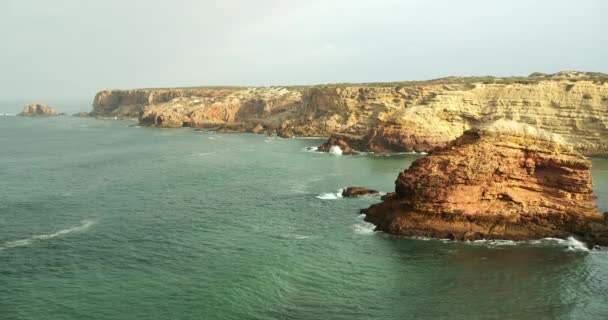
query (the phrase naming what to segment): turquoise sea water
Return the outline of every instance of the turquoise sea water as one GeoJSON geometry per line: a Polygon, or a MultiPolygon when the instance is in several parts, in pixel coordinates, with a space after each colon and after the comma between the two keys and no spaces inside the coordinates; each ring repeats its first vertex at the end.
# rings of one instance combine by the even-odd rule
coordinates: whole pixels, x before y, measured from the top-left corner
{"type": "MultiPolygon", "coordinates": [[[[604,319],[608,318],[608,250],[584,251],[574,242],[541,241],[536,243],[461,243],[397,238],[374,232],[357,213],[379,198],[343,199],[333,194],[342,187],[359,184],[390,192],[397,174],[417,157],[412,155],[378,155],[338,156],[306,151],[305,147],[318,145],[322,140],[269,138],[260,135],[199,133],[186,129],[161,129],[128,127],[132,122],[61,117],[36,119],[0,116],[0,319],[604,319]]],[[[593,172],[600,209],[608,211],[608,160],[594,160],[593,172]]]]}

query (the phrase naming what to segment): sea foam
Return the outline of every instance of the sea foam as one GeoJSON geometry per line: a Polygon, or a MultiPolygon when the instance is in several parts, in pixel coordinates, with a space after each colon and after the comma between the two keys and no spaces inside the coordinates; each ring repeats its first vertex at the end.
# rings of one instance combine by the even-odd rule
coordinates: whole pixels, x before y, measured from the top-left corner
{"type": "Polygon", "coordinates": [[[335,200],[341,198],[342,198],[342,193],[343,189],[340,189],[336,191],[338,192],[332,193],[323,193],[316,196],[315,197],[322,200],[335,200]]]}
{"type": "Polygon", "coordinates": [[[47,240],[63,236],[64,235],[75,232],[80,232],[84,231],[88,229],[97,222],[93,220],[83,220],[80,225],[74,226],[64,229],[58,231],[50,234],[36,235],[29,238],[19,240],[11,241],[6,242],[0,245],[0,250],[4,250],[4,249],[22,246],[26,246],[36,241],[47,240]]]}
{"type": "Polygon", "coordinates": [[[343,153],[342,149],[338,146],[331,146],[329,150],[329,153],[336,155],[342,155],[343,153]]]}

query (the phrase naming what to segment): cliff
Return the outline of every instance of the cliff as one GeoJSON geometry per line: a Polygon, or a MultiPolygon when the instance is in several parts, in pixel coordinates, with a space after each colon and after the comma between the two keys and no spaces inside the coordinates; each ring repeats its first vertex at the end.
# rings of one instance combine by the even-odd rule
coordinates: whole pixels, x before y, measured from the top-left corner
{"type": "Polygon", "coordinates": [[[608,226],[603,216],[595,206],[590,173],[591,162],[576,152],[561,136],[523,124],[501,120],[486,128],[469,130],[445,147],[417,160],[397,177],[395,192],[384,196],[382,202],[361,211],[366,214],[366,220],[376,225],[378,229],[395,235],[447,238],[463,240],[496,239],[524,240],[551,237],[560,238],[575,237],[590,244],[608,245],[608,226]]]}
{"type": "Polygon", "coordinates": [[[34,103],[28,105],[24,107],[22,112],[18,114],[21,116],[54,116],[58,115],[57,111],[53,108],[47,105],[43,104],[34,103]]]}
{"type": "Polygon", "coordinates": [[[379,152],[388,151],[428,151],[445,145],[469,129],[476,128],[503,118],[534,125],[563,136],[585,155],[608,154],[608,75],[599,73],[561,72],[553,75],[535,74],[528,77],[509,78],[479,77],[463,78],[451,77],[428,81],[366,84],[342,84],[305,87],[209,88],[115,90],[98,92],[93,104],[92,116],[140,118],[141,125],[171,127],[191,126],[196,127],[228,126],[231,131],[251,131],[254,126],[261,125],[266,132],[275,132],[282,136],[335,136],[335,140],[341,140],[351,145],[354,150],[379,152]]]}

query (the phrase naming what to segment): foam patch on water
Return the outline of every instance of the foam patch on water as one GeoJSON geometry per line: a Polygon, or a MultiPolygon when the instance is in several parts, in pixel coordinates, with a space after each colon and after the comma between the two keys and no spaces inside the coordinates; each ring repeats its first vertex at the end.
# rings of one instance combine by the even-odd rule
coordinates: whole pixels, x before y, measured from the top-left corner
{"type": "Polygon", "coordinates": [[[573,237],[570,237],[566,239],[552,238],[545,238],[537,240],[518,241],[508,240],[489,240],[459,241],[448,239],[442,239],[422,237],[407,237],[411,239],[426,241],[439,241],[445,243],[462,243],[472,245],[480,245],[492,248],[511,246],[527,245],[540,246],[556,246],[565,247],[567,251],[585,252],[589,252],[591,251],[586,244],[573,237]]]}
{"type": "Polygon", "coordinates": [[[334,200],[342,198],[342,195],[343,189],[340,189],[336,191],[338,192],[332,193],[323,193],[316,196],[315,197],[322,200],[334,200]]]}
{"type": "Polygon", "coordinates": [[[361,235],[369,235],[374,233],[375,231],[375,225],[366,222],[362,222],[352,225],[352,226],[354,233],[361,235]]]}
{"type": "Polygon", "coordinates": [[[517,242],[516,241],[508,240],[475,240],[471,242],[475,244],[483,244],[493,246],[512,246],[517,245],[517,242]]]}
{"type": "Polygon", "coordinates": [[[560,246],[566,247],[568,251],[576,251],[589,252],[590,250],[585,243],[578,240],[573,237],[568,237],[567,239],[551,238],[546,238],[538,240],[528,241],[529,243],[534,244],[556,244],[560,246]]]}
{"type": "Polygon", "coordinates": [[[80,225],[70,227],[70,228],[63,229],[53,233],[33,236],[30,238],[6,242],[0,245],[0,250],[17,247],[30,245],[34,242],[38,241],[47,240],[59,237],[75,232],[80,232],[84,231],[88,229],[97,222],[93,220],[83,220],[80,225]]]}
{"type": "Polygon", "coordinates": [[[331,146],[329,150],[330,155],[331,154],[338,155],[342,155],[343,153],[342,149],[338,146],[331,146]]]}
{"type": "Polygon", "coordinates": [[[0,114],[0,116],[17,116],[15,114],[3,113],[4,114],[0,114]]]}

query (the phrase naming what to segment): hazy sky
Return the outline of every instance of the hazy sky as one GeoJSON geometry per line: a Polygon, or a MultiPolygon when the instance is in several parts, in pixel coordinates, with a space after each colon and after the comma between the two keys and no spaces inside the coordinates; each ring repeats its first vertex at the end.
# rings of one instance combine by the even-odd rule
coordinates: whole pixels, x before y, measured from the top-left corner
{"type": "Polygon", "coordinates": [[[551,72],[569,69],[608,72],[608,1],[598,0],[458,0],[306,0],[243,0],[202,1],[108,0],[91,1],[77,0],[0,0],[0,99],[22,99],[26,100],[91,99],[96,91],[106,88],[162,87],[167,86],[312,84],[334,82],[365,82],[425,79],[453,75],[526,75],[534,71],[551,72]]]}

